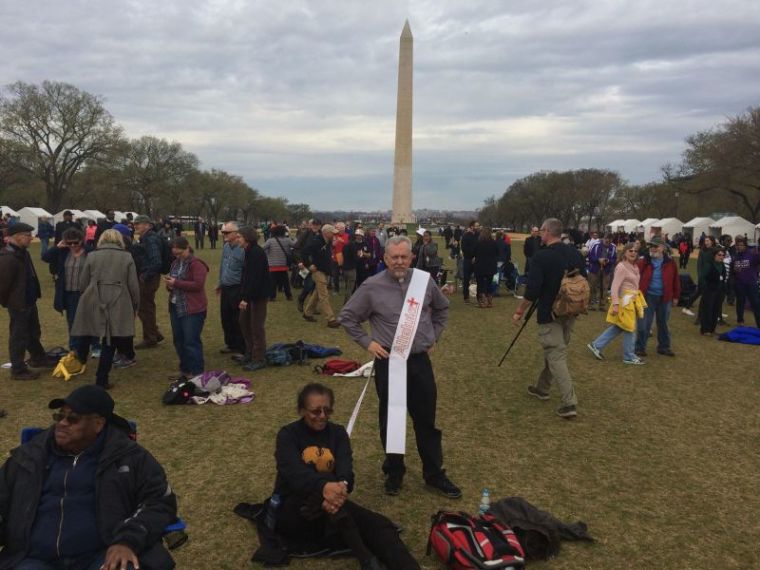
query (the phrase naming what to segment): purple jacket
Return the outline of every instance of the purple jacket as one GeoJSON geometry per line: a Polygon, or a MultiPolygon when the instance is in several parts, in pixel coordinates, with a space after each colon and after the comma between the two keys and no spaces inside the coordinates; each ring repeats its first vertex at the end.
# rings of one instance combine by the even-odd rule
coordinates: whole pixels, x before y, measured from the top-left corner
{"type": "Polygon", "coordinates": [[[760,264],[760,252],[746,250],[742,253],[736,252],[733,259],[732,266],[732,270],[734,274],[736,284],[751,286],[756,284],[758,275],[758,271],[760,264]]]}
{"type": "Polygon", "coordinates": [[[617,250],[615,245],[611,243],[606,247],[601,239],[590,248],[588,255],[588,268],[589,272],[597,274],[600,269],[600,258],[606,258],[607,262],[604,268],[605,274],[610,274],[616,263],[617,250]]]}

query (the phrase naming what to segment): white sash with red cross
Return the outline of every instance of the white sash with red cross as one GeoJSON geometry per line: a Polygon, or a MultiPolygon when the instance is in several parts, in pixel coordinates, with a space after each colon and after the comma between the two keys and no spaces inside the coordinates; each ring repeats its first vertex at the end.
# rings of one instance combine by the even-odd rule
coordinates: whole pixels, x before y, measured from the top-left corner
{"type": "Polygon", "coordinates": [[[411,280],[408,288],[390,352],[388,394],[388,408],[386,453],[405,454],[406,432],[407,392],[407,362],[417,330],[430,277],[430,273],[417,269],[413,269],[411,280]]]}

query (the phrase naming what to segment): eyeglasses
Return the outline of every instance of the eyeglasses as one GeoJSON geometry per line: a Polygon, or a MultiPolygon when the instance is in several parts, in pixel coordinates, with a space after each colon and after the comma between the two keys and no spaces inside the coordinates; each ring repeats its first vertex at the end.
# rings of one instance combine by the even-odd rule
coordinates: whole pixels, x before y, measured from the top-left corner
{"type": "Polygon", "coordinates": [[[79,245],[82,243],[79,241],[68,241],[67,240],[66,245],[70,246],[74,246],[79,245]]]}
{"type": "Polygon", "coordinates": [[[65,419],[69,424],[74,425],[80,422],[87,414],[79,414],[75,412],[70,412],[67,414],[61,411],[57,411],[52,414],[53,420],[58,423],[65,419]]]}
{"type": "Polygon", "coordinates": [[[323,414],[328,417],[333,413],[333,409],[329,407],[321,407],[313,409],[305,409],[309,414],[313,416],[318,417],[323,414]]]}

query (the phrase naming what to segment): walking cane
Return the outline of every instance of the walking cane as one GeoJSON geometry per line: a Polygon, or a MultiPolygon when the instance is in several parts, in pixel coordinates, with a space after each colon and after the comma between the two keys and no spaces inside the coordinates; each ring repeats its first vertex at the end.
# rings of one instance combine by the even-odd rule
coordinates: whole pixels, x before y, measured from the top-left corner
{"type": "Polygon", "coordinates": [[[500,361],[498,365],[500,367],[513,347],[529,321],[538,304],[538,300],[535,300],[531,305],[526,313],[524,317],[524,321],[522,325],[506,350],[500,361]]]}

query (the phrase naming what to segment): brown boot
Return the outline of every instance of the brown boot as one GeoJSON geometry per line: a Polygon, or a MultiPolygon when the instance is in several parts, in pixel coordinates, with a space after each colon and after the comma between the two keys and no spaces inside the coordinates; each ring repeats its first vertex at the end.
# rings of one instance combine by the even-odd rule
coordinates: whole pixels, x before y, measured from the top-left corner
{"type": "Polygon", "coordinates": [[[478,303],[478,307],[482,309],[482,308],[486,308],[485,297],[484,295],[478,295],[477,298],[478,303]]]}
{"type": "Polygon", "coordinates": [[[493,296],[489,294],[487,294],[486,297],[487,308],[492,308],[493,306],[493,296]]]}

